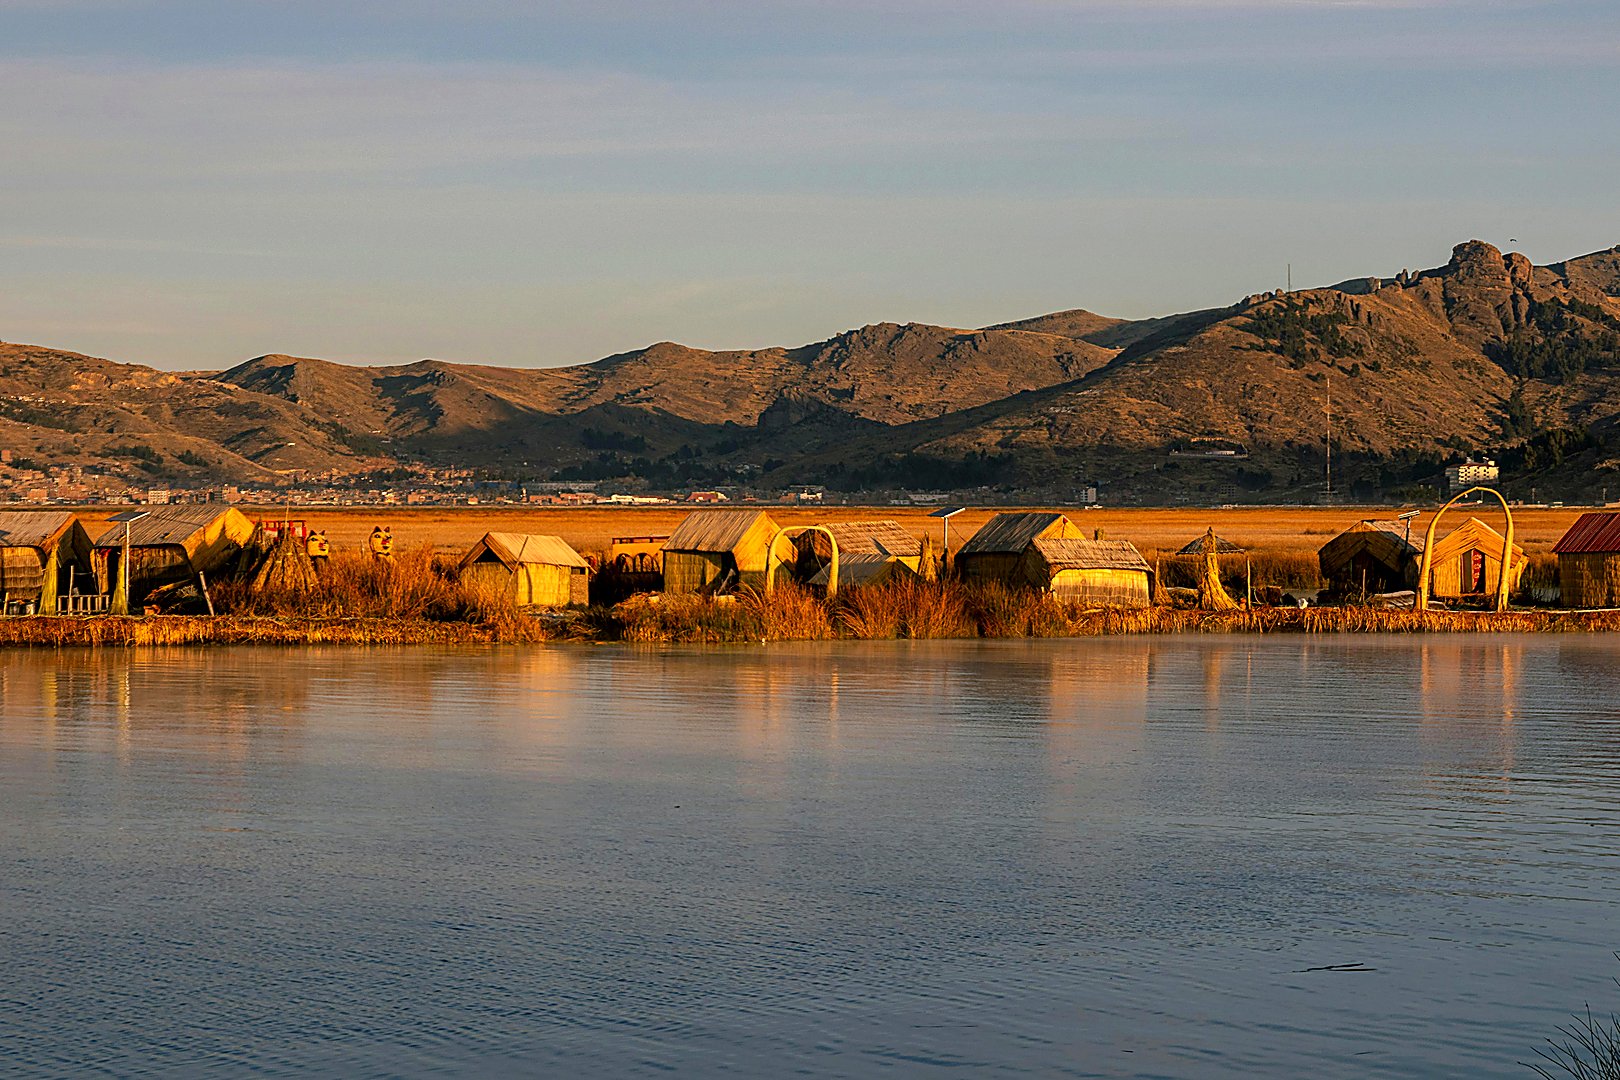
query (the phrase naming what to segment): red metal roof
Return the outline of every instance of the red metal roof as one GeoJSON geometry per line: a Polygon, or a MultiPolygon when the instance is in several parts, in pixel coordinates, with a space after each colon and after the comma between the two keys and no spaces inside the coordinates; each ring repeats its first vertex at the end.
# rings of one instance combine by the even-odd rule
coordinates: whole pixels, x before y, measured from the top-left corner
{"type": "Polygon", "coordinates": [[[1555,553],[1568,554],[1620,553],[1620,513],[1589,512],[1582,515],[1553,548],[1555,553]]]}

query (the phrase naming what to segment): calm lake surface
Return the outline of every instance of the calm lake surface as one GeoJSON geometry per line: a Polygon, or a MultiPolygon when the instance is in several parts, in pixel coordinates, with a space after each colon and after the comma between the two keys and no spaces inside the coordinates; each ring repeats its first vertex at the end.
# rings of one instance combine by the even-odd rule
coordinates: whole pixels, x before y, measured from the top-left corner
{"type": "Polygon", "coordinates": [[[1575,637],[1106,639],[1071,642],[849,643],[740,649],[195,650],[0,654],[0,1075],[660,1075],[1241,1077],[1526,1076],[1537,1045],[1583,1003],[1620,1012],[1620,791],[1620,639],[1575,637]]]}

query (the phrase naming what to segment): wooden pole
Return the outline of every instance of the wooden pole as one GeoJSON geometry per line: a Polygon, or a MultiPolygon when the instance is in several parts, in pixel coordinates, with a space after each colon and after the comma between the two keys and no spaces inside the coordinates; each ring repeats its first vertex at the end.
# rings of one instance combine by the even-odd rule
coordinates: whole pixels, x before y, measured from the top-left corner
{"type": "Polygon", "coordinates": [[[124,521],[125,527],[117,578],[110,601],[111,614],[129,615],[129,590],[128,586],[130,541],[130,521],[124,521]]]}

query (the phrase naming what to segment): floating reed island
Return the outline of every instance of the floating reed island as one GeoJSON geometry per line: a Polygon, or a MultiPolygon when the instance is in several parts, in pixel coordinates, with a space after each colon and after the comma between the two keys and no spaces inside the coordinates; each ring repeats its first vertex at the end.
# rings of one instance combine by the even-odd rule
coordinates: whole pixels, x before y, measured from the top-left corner
{"type": "Polygon", "coordinates": [[[717,597],[640,594],[616,605],[554,612],[523,611],[492,604],[441,609],[431,605],[389,615],[345,615],[319,611],[231,612],[214,615],[82,616],[25,616],[0,620],[0,647],[195,645],[432,645],[561,642],[622,642],[642,644],[737,644],[789,641],[996,638],[1050,638],[1193,633],[1393,633],[1620,632],[1620,611],[1412,611],[1353,606],[1303,608],[1261,607],[1214,610],[1158,605],[1143,607],[1092,607],[1003,586],[946,581],[893,583],[848,589],[831,599],[799,586],[782,586],[769,595],[753,590],[717,597]]]}
{"type": "Polygon", "coordinates": [[[1620,559],[1620,515],[1588,515],[1555,552],[1531,554],[1473,518],[1422,557],[1425,544],[1387,522],[1360,522],[1311,554],[1251,550],[1210,530],[1175,551],[1142,553],[1127,541],[1085,535],[1061,513],[998,514],[951,558],[887,519],[779,528],[764,511],[700,511],[672,538],[632,537],[583,556],[559,537],[489,532],[464,554],[444,554],[426,546],[396,552],[387,528],[375,528],[368,549],[333,551],[325,538],[290,521],[249,523],[233,511],[186,509],[117,526],[92,543],[62,519],[0,521],[0,590],[8,616],[0,619],[0,646],[475,644],[547,642],[748,643],[775,641],[1060,637],[1124,634],[1239,633],[1620,632],[1620,610],[1559,610],[1545,605],[1563,578],[1588,599],[1620,559]],[[1521,606],[1497,611],[1504,564],[1521,606]],[[1426,571],[1433,600],[1411,589],[1426,571]]]}

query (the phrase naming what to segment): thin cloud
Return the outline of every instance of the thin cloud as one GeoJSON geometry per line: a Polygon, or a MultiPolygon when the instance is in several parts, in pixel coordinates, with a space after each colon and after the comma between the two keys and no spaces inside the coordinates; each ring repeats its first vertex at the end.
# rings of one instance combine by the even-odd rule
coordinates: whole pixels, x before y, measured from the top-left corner
{"type": "Polygon", "coordinates": [[[0,172],[65,175],[91,168],[129,177],[175,175],[197,181],[209,178],[318,174],[379,175],[403,170],[450,169],[539,160],[696,155],[737,155],[739,166],[771,156],[805,159],[877,149],[883,153],[1003,145],[1030,139],[1136,139],[1154,131],[1145,117],[1009,110],[874,94],[833,84],[678,83],[619,73],[582,73],[504,65],[389,63],[247,66],[136,66],[64,60],[0,63],[0,96],[14,105],[0,126],[10,159],[0,172]]]}

